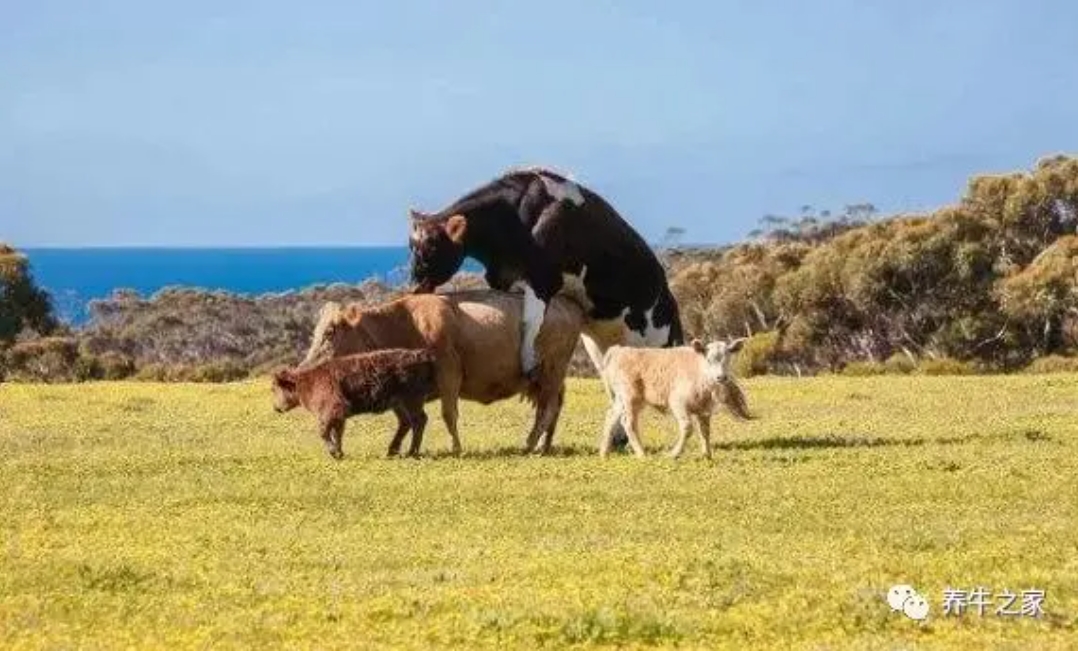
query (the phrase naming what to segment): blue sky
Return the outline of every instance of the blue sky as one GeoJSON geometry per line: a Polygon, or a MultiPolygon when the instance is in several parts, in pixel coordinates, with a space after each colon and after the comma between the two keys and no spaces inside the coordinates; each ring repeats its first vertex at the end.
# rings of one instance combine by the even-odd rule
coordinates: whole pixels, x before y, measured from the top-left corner
{"type": "Polygon", "coordinates": [[[603,195],[650,240],[658,240],[668,226],[683,226],[687,242],[726,242],[741,238],[764,213],[794,214],[803,203],[823,208],[870,200],[885,211],[926,209],[958,198],[970,173],[1027,168],[1044,153],[1078,151],[1078,3],[1062,0],[744,1],[545,0],[540,3],[467,0],[186,2],[9,0],[0,3],[0,238],[21,246],[405,244],[407,207],[434,210],[514,164],[545,163],[568,171],[603,195]]]}

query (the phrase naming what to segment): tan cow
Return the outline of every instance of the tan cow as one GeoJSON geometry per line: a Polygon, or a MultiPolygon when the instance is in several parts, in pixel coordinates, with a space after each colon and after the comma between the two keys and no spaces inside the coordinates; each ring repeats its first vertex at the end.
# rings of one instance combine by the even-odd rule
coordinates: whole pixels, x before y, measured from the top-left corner
{"type": "MultiPolygon", "coordinates": [[[[443,294],[412,294],[375,306],[327,304],[321,309],[310,347],[301,367],[325,358],[386,348],[431,348],[437,357],[437,395],[440,399],[442,416],[450,435],[454,454],[461,451],[458,429],[458,399],[488,404],[522,394],[537,407],[534,422],[525,444],[525,452],[535,451],[542,435],[542,452],[549,451],[564,398],[564,380],[585,319],[582,309],[570,299],[560,298],[552,303],[536,344],[543,360],[533,383],[527,380],[522,371],[520,348],[522,339],[524,298],[521,294],[491,290],[474,290],[443,294]]],[[[399,422],[398,428],[407,428],[407,423],[399,422]]]]}

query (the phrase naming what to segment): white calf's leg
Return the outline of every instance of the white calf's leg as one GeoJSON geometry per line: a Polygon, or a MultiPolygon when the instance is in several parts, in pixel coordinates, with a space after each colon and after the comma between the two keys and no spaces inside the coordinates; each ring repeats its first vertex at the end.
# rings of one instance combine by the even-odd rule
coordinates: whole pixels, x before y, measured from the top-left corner
{"type": "Polygon", "coordinates": [[[538,365],[535,349],[536,340],[541,328],[545,314],[546,304],[539,299],[530,286],[524,285],[523,330],[521,352],[522,369],[525,375],[531,374],[538,365]]]}
{"type": "Polygon", "coordinates": [[[620,422],[621,416],[621,406],[618,400],[614,399],[608,409],[603,429],[600,439],[600,456],[604,458],[608,456],[615,432],[620,422]]]}
{"type": "Polygon", "coordinates": [[[699,429],[702,442],[702,452],[705,457],[711,459],[712,455],[710,436],[710,414],[701,414],[697,416],[697,424],[699,429]]]}
{"type": "Polygon", "coordinates": [[[644,458],[646,454],[638,435],[637,428],[639,421],[639,415],[643,405],[634,403],[624,404],[621,413],[621,422],[627,435],[630,447],[638,458],[644,458]]]}
{"type": "Polygon", "coordinates": [[[689,414],[682,408],[676,408],[672,410],[678,427],[678,437],[674,446],[670,452],[670,456],[675,459],[680,457],[682,453],[687,439],[692,429],[692,422],[689,414]]]}

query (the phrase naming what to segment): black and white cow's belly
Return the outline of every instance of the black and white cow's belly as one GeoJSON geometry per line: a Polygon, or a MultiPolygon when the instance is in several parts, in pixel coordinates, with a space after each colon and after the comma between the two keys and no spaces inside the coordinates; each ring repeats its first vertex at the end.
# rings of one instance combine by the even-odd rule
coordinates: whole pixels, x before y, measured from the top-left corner
{"type": "MultiPolygon", "coordinates": [[[[601,290],[594,282],[588,283],[588,270],[585,265],[579,274],[563,273],[563,287],[560,293],[568,296],[583,306],[589,316],[588,329],[604,350],[615,343],[631,346],[660,347],[669,345],[674,334],[672,319],[662,320],[664,292],[658,289],[653,293],[655,297],[633,305],[622,297],[604,296],[601,290]]],[[[627,289],[641,293],[644,288],[636,287],[627,289]]]]}

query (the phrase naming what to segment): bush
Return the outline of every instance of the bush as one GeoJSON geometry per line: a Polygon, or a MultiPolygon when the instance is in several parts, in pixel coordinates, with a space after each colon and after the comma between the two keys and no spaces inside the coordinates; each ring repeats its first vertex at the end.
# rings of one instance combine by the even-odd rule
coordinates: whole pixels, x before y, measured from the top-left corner
{"type": "Polygon", "coordinates": [[[134,379],[141,381],[160,382],[177,382],[220,383],[236,381],[249,377],[249,373],[243,364],[233,360],[225,360],[196,366],[184,365],[170,365],[155,363],[142,366],[134,375],[134,379]]]}
{"type": "Polygon", "coordinates": [[[772,367],[777,357],[779,345],[779,332],[772,331],[756,334],[746,340],[741,350],[734,359],[734,370],[736,375],[745,378],[766,374],[772,371],[772,367]]]}
{"type": "Polygon", "coordinates": [[[920,361],[917,368],[917,372],[924,375],[934,376],[953,375],[971,375],[980,373],[982,370],[975,364],[964,361],[946,357],[934,359],[927,359],[920,361]]]}
{"type": "Polygon", "coordinates": [[[108,351],[97,357],[101,373],[101,379],[108,380],[121,380],[131,377],[135,372],[135,366],[133,360],[129,357],[118,352],[108,351]]]}
{"type": "Polygon", "coordinates": [[[916,362],[907,355],[903,353],[895,353],[884,362],[883,364],[888,374],[909,374],[915,371],[917,367],[916,362]]]}
{"type": "Polygon", "coordinates": [[[45,337],[13,344],[4,354],[3,364],[9,379],[20,381],[37,382],[63,382],[75,379],[77,363],[79,359],[76,339],[61,337],[45,337]]]}
{"type": "Polygon", "coordinates": [[[97,357],[80,355],[76,359],[72,371],[72,375],[76,381],[82,382],[102,379],[103,375],[103,371],[100,363],[97,357]]]}
{"type": "Polygon", "coordinates": [[[888,373],[888,367],[883,363],[868,361],[854,361],[845,365],[842,369],[840,374],[846,376],[852,376],[856,377],[882,375],[888,373]]]}
{"type": "Polygon", "coordinates": [[[230,360],[226,360],[202,365],[192,368],[186,379],[192,382],[219,383],[235,381],[245,379],[248,375],[247,371],[240,363],[230,360]]]}
{"type": "Polygon", "coordinates": [[[1025,368],[1023,372],[1036,374],[1057,373],[1078,373],[1078,358],[1059,355],[1050,355],[1036,359],[1025,368]]]}

